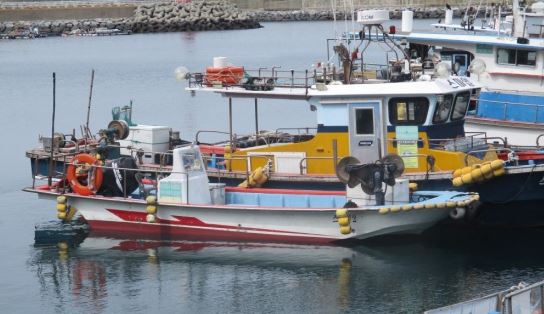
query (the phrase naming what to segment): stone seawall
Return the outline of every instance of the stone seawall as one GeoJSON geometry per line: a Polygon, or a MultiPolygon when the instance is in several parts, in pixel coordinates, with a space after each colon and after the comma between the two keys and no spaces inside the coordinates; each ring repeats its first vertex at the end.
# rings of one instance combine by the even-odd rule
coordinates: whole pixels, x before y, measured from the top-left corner
{"type": "MultiPolygon", "coordinates": [[[[0,36],[12,38],[7,35],[15,33],[26,32],[32,35],[37,32],[42,36],[54,36],[72,32],[91,33],[97,28],[117,29],[121,32],[132,33],[215,30],[260,28],[259,22],[284,21],[310,21],[333,20],[333,12],[329,10],[307,10],[281,11],[241,10],[235,5],[226,0],[194,0],[188,3],[165,2],[133,4],[121,3],[96,3],[46,4],[39,2],[21,4],[21,7],[9,8],[3,7],[0,3],[0,36]],[[19,21],[1,20],[6,16],[24,19],[19,21]],[[35,20],[41,16],[48,16],[48,20],[35,20]],[[19,16],[14,12],[20,9],[19,16]],[[75,16],[69,12],[78,12],[75,16]],[[103,10],[111,7],[111,11],[103,10]]],[[[433,8],[413,7],[414,18],[419,19],[425,18],[436,19],[442,18],[445,13],[444,8],[433,8]]],[[[403,8],[390,8],[390,18],[395,19],[401,19],[403,8]]],[[[454,17],[460,17],[465,12],[465,8],[454,8],[454,17]]],[[[350,19],[351,15],[346,16],[343,12],[336,12],[336,19],[341,20],[346,18],[350,19]]]]}
{"type": "MultiPolygon", "coordinates": [[[[247,14],[259,22],[270,22],[293,21],[310,21],[333,20],[335,14],[330,10],[310,10],[306,11],[302,10],[297,10],[295,11],[251,11],[247,14]]],[[[445,17],[445,9],[441,8],[408,8],[413,11],[415,19],[437,19],[445,17]]],[[[391,20],[392,19],[401,19],[403,9],[396,8],[388,9],[391,20]]],[[[453,17],[458,18],[464,14],[464,8],[453,8],[453,17]]],[[[351,19],[351,15],[347,15],[342,12],[336,12],[336,19],[338,20],[351,19]]],[[[478,15],[481,16],[482,12],[478,15]]]]}
{"type": "MultiPolygon", "coordinates": [[[[0,22],[0,34],[6,35],[27,30],[37,30],[41,36],[55,36],[79,30],[86,32],[91,32],[97,28],[117,29],[123,32],[133,32],[137,33],[158,32],[214,30],[259,28],[260,24],[251,16],[225,0],[217,0],[207,1],[200,0],[187,3],[168,2],[141,4],[135,7],[130,17],[110,18],[97,17],[83,19],[69,18],[49,20],[37,20],[33,18],[26,20],[0,22]]],[[[23,10],[27,11],[32,8],[27,4],[23,10]]],[[[50,6],[47,10],[51,10],[50,6]]]]}

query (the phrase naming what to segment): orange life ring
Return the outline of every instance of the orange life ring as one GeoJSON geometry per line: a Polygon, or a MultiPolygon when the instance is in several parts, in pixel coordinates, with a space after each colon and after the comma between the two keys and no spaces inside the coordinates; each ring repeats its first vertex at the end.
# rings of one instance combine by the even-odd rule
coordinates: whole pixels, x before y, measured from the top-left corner
{"type": "Polygon", "coordinates": [[[100,187],[103,181],[103,171],[100,163],[97,159],[92,156],[88,154],[77,154],[72,160],[70,164],[67,169],[67,179],[73,191],[80,195],[87,196],[91,195],[96,193],[100,187]],[[79,180],[78,176],[76,173],[76,167],[83,164],[91,165],[94,169],[94,174],[89,177],[89,181],[87,185],[83,185],[79,180]]]}
{"type": "Polygon", "coordinates": [[[242,79],[244,75],[244,67],[232,66],[217,68],[212,67],[208,67],[206,70],[205,83],[209,85],[213,85],[214,83],[219,82],[225,85],[234,85],[239,83],[242,79]]]}

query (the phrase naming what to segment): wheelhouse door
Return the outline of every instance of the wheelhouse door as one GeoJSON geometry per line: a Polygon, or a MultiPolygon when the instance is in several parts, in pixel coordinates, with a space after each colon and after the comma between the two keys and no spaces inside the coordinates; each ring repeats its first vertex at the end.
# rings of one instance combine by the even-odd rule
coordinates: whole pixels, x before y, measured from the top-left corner
{"type": "Polygon", "coordinates": [[[357,103],[349,104],[349,123],[350,145],[350,154],[358,159],[363,163],[372,163],[379,159],[381,146],[380,140],[382,139],[381,130],[381,119],[380,102],[369,102],[365,103],[357,103]]]}

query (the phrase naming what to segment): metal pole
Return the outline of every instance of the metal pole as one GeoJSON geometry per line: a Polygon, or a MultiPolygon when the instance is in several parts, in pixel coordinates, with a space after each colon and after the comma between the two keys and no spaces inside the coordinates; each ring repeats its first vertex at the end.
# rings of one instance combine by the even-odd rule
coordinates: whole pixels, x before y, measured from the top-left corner
{"type": "Polygon", "coordinates": [[[256,146],[260,145],[259,144],[259,140],[258,136],[259,134],[258,117],[258,100],[259,99],[255,98],[255,104],[254,102],[255,110],[255,126],[256,134],[256,146]]]}
{"type": "Polygon", "coordinates": [[[337,139],[333,139],[332,142],[333,158],[334,168],[335,170],[338,163],[338,158],[337,143],[337,139]]]}
{"type": "MultiPolygon", "coordinates": [[[[232,98],[229,97],[229,131],[230,147],[230,151],[232,152],[234,151],[233,142],[233,132],[232,113],[232,98]]],[[[229,163],[229,172],[232,168],[231,163],[229,163]]]]}
{"type": "Polygon", "coordinates": [[[49,171],[48,182],[48,186],[51,187],[52,183],[52,178],[54,170],[53,169],[54,147],[55,120],[56,98],[56,74],[54,71],[52,75],[53,81],[53,103],[52,120],[51,141],[50,156],[49,171]]]}
{"type": "Polygon", "coordinates": [[[94,69],[92,69],[91,78],[90,90],[89,97],[87,114],[86,121],[86,130],[84,131],[88,132],[89,128],[90,111],[91,107],[92,94],[93,90],[94,78],[94,73],[95,73],[94,69]]]}

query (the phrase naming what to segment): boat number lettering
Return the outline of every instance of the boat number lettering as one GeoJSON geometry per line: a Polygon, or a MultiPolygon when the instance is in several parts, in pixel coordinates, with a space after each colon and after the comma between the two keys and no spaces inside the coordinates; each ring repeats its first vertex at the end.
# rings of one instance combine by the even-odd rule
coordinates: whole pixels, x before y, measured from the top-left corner
{"type": "Polygon", "coordinates": [[[469,86],[474,86],[474,84],[469,80],[465,78],[459,77],[455,78],[452,78],[447,80],[450,86],[454,88],[469,86]]]}

